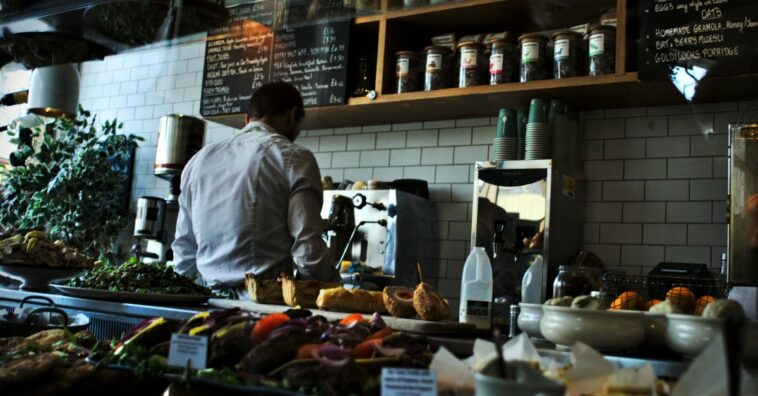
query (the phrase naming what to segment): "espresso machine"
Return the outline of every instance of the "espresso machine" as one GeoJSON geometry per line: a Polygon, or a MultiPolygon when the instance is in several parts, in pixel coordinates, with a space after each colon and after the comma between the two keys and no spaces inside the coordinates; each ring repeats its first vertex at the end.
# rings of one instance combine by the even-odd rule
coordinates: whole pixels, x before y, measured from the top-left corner
{"type": "Polygon", "coordinates": [[[417,263],[432,284],[437,275],[436,264],[437,249],[436,216],[431,204],[424,198],[395,189],[376,190],[325,190],[321,215],[325,220],[324,240],[328,245],[333,264],[340,269],[343,283],[349,286],[369,289],[382,287],[389,284],[415,287],[417,283],[417,263]]]}
{"type": "Polygon", "coordinates": [[[147,262],[167,262],[173,259],[171,247],[174,237],[179,208],[178,199],[180,192],[180,179],[182,170],[192,156],[201,149],[205,133],[206,123],[203,119],[188,116],[171,114],[161,117],[160,123],[154,168],[154,175],[170,182],[169,195],[165,198],[146,196],[139,197],[137,201],[137,211],[135,221],[134,234],[136,241],[131,250],[133,255],[147,262]],[[147,243],[143,247],[143,239],[147,243]]]}

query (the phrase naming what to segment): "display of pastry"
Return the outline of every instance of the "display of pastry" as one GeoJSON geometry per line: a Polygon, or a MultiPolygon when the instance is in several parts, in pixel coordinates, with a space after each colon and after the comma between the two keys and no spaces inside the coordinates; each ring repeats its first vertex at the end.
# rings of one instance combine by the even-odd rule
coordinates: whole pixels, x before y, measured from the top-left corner
{"type": "Polygon", "coordinates": [[[245,273],[245,285],[251,300],[258,303],[265,304],[284,304],[283,294],[281,281],[277,279],[260,279],[251,273],[245,273]]]}
{"type": "Polygon", "coordinates": [[[326,289],[340,287],[340,284],[336,283],[324,282],[316,280],[296,280],[289,276],[282,274],[280,278],[282,290],[282,296],[285,304],[294,307],[299,306],[303,308],[317,308],[316,300],[321,289],[326,289]]]}
{"type": "Polygon", "coordinates": [[[95,261],[83,255],[76,249],[66,246],[64,242],[58,240],[54,242],[47,239],[46,234],[41,231],[30,231],[23,235],[19,234],[0,240],[0,263],[7,265],[38,266],[61,268],[91,268],[95,261]]]}

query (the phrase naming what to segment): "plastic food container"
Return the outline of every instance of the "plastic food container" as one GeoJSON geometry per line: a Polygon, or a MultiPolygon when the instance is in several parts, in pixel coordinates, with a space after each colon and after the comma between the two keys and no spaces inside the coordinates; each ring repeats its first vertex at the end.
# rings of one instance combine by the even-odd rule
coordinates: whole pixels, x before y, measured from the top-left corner
{"type": "Polygon", "coordinates": [[[524,82],[547,79],[547,55],[546,50],[548,39],[544,35],[538,34],[526,34],[519,37],[519,42],[521,51],[520,64],[520,82],[524,82]]]}
{"type": "Polygon", "coordinates": [[[579,76],[583,74],[584,66],[583,36],[579,33],[572,31],[563,31],[552,34],[553,42],[553,78],[556,79],[566,78],[579,76]]]}
{"type": "Polygon", "coordinates": [[[600,25],[592,28],[589,35],[589,48],[588,50],[589,62],[588,75],[593,76],[611,74],[615,73],[616,32],[615,26],[600,25]]]}

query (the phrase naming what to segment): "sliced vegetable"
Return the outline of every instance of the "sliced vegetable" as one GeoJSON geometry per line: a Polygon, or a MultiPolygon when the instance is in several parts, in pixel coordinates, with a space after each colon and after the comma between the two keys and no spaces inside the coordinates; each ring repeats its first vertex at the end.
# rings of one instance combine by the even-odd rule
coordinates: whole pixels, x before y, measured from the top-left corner
{"type": "Polygon", "coordinates": [[[269,336],[271,332],[291,319],[288,315],[280,313],[276,313],[267,316],[262,319],[256,324],[251,333],[251,341],[252,345],[256,345],[266,340],[269,336]]]}
{"type": "Polygon", "coordinates": [[[358,344],[358,345],[352,349],[352,357],[357,359],[361,359],[370,358],[373,356],[375,351],[374,346],[377,345],[381,346],[383,340],[379,339],[368,339],[358,344]]]}
{"type": "Polygon", "coordinates": [[[312,357],[312,353],[314,350],[318,351],[323,344],[311,343],[313,344],[305,344],[300,347],[297,352],[295,359],[307,359],[312,357]]]}
{"type": "Polygon", "coordinates": [[[392,334],[392,329],[388,327],[386,327],[382,329],[377,331],[369,336],[368,339],[381,339],[392,334]]]}
{"type": "Polygon", "coordinates": [[[348,315],[339,322],[342,325],[349,326],[358,323],[366,321],[363,315],[356,313],[348,315]]]}

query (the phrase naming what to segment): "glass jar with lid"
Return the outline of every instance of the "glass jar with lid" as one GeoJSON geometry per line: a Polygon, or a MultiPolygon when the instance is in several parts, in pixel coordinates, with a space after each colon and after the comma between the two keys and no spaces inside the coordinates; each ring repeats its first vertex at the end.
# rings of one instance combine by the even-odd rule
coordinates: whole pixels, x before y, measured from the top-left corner
{"type": "Polygon", "coordinates": [[[547,56],[546,49],[548,40],[546,36],[539,34],[525,34],[519,37],[519,41],[521,53],[520,60],[520,82],[524,82],[547,79],[547,56]]]}
{"type": "Polygon", "coordinates": [[[615,27],[606,25],[598,25],[591,29],[589,35],[589,47],[588,52],[589,62],[588,75],[593,76],[611,74],[615,73],[616,31],[615,27]]]}
{"type": "Polygon", "coordinates": [[[517,66],[516,46],[512,41],[505,38],[498,38],[490,40],[489,74],[490,78],[490,85],[494,85],[511,82],[515,81],[516,70],[517,66]]]}
{"type": "Polygon", "coordinates": [[[483,82],[485,73],[487,69],[485,58],[485,46],[475,41],[466,41],[458,44],[460,58],[460,62],[458,78],[460,88],[481,85],[483,82]]]}
{"type": "Polygon", "coordinates": [[[589,295],[594,288],[595,284],[589,274],[584,267],[576,266],[560,265],[558,273],[553,282],[553,298],[568,296],[575,297],[583,295],[589,295]]]}
{"type": "Polygon", "coordinates": [[[553,78],[556,79],[574,77],[582,75],[583,69],[583,49],[584,43],[582,34],[572,31],[562,31],[553,34],[553,78]]]}
{"type": "Polygon", "coordinates": [[[430,46],[425,48],[425,63],[424,86],[424,90],[428,91],[446,88],[450,87],[450,75],[452,52],[448,47],[440,46],[430,46]]]}
{"type": "Polygon", "coordinates": [[[413,51],[401,51],[396,53],[396,93],[403,93],[417,91],[421,89],[421,73],[422,75],[420,55],[413,51]]]}

